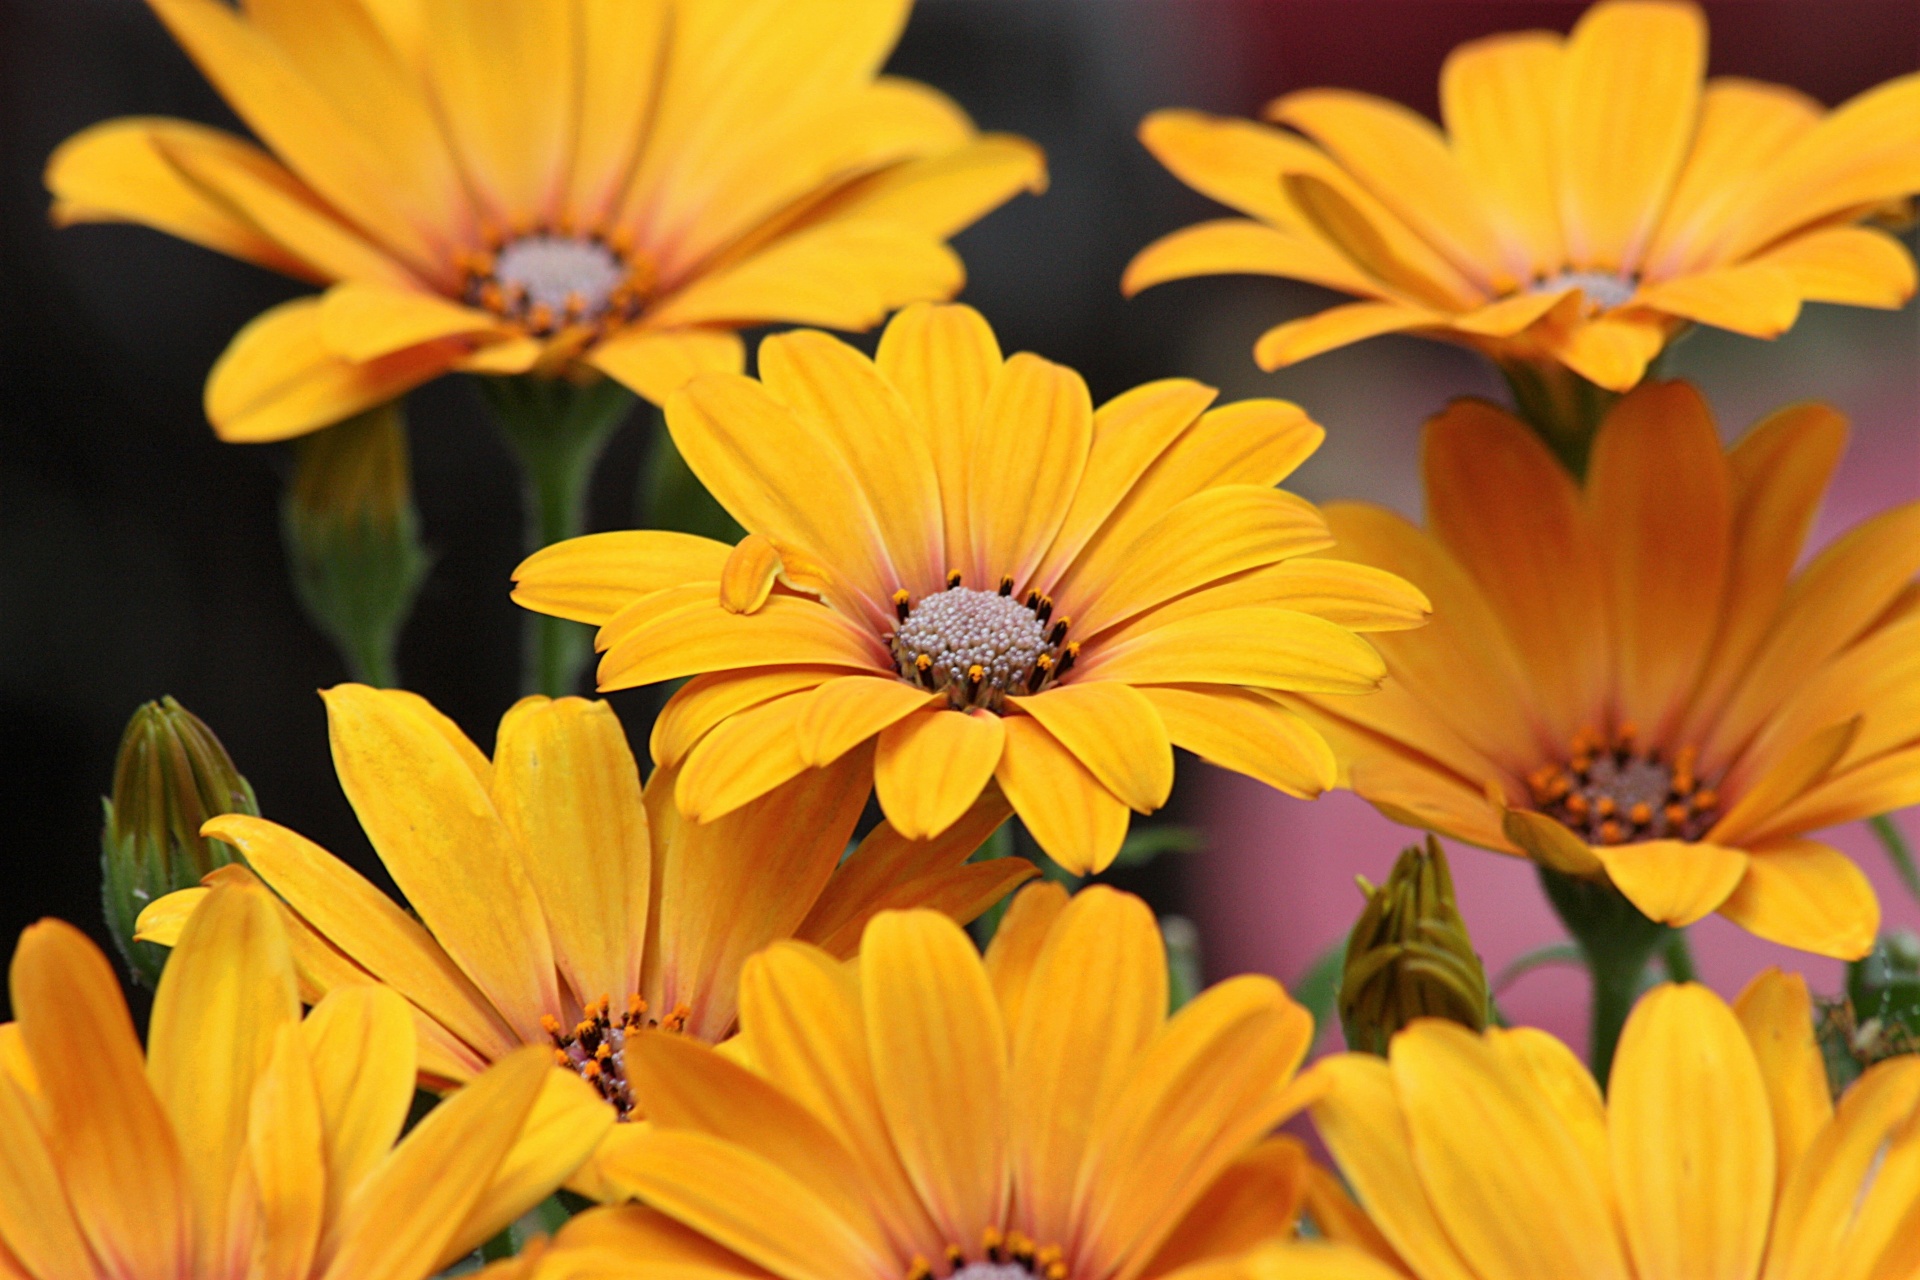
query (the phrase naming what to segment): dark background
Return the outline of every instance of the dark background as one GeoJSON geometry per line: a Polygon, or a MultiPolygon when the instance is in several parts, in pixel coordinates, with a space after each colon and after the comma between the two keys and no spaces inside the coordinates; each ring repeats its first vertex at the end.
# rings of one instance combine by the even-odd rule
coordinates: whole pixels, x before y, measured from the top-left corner
{"type": "MultiPolygon", "coordinates": [[[[40,915],[61,915],[98,933],[98,812],[121,726],[136,703],[170,692],[213,725],[255,787],[265,811],[373,873],[378,869],[332,777],[317,689],[343,679],[342,665],[300,614],[282,571],[276,500],[290,460],[285,446],[222,446],[206,427],[199,400],[206,370],[242,322],[305,287],[139,227],[50,228],[40,174],[47,152],[76,129],[117,114],[165,114],[237,128],[231,115],[138,0],[0,0],[0,761],[0,941],[40,915]]],[[[1008,350],[1028,348],[1081,369],[1099,400],[1151,378],[1184,373],[1222,383],[1230,395],[1274,394],[1300,400],[1333,434],[1300,483],[1312,497],[1352,493],[1415,504],[1411,447],[1420,417],[1458,391],[1495,392],[1490,374],[1466,352],[1408,339],[1384,339],[1269,377],[1256,372],[1248,352],[1260,328],[1327,304],[1328,294],[1284,281],[1215,279],[1164,286],[1126,303],[1116,285],[1128,257],[1159,234],[1219,211],[1166,174],[1132,138],[1147,110],[1179,104],[1246,116],[1285,90],[1328,83],[1392,96],[1432,115],[1438,66],[1454,43],[1498,30],[1570,26],[1581,4],[1429,0],[923,0],[890,67],[952,93],[984,128],[1022,132],[1048,150],[1052,191],[1016,201],[957,239],[972,278],[963,297],[987,313],[1008,350]]],[[[507,573],[520,556],[517,476],[468,386],[447,378],[410,399],[418,503],[436,563],[401,648],[404,677],[488,747],[496,719],[516,696],[518,612],[506,598],[507,573]]],[[[1909,0],[1710,3],[1712,70],[1788,82],[1831,104],[1920,63],[1920,6],[1909,0]]],[[[1897,317],[1816,308],[1779,350],[1825,342],[1831,370],[1852,360],[1874,405],[1912,405],[1915,375],[1913,307],[1897,317]]],[[[629,525],[648,416],[640,412],[608,452],[593,495],[595,528],[629,525]]],[[[1738,393],[1774,361],[1765,344],[1701,334],[1688,370],[1738,393]]],[[[1166,860],[1138,885],[1164,909],[1183,908],[1180,865],[1166,860]]],[[[643,690],[614,697],[640,745],[653,699],[643,690]]]]}

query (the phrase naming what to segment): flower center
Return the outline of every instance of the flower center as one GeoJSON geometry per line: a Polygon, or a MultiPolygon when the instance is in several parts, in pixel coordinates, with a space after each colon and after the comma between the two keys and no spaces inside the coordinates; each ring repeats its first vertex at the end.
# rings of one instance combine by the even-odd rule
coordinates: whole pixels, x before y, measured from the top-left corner
{"type": "Polygon", "coordinates": [[[1611,742],[1592,730],[1576,734],[1565,765],[1545,765],[1527,779],[1536,805],[1593,844],[1611,845],[1666,838],[1697,841],[1718,817],[1718,795],[1713,789],[1700,786],[1695,771],[1697,748],[1686,745],[1668,757],[1659,748],[1638,748],[1635,727],[1624,723],[1611,742]]]}
{"type": "MultiPolygon", "coordinates": [[[[972,1259],[959,1245],[949,1244],[944,1254],[945,1270],[939,1273],[946,1280],[1066,1280],[1068,1270],[1062,1249],[1054,1245],[1038,1247],[1020,1231],[1003,1232],[994,1226],[983,1230],[978,1256],[972,1259]]],[[[932,1264],[924,1257],[915,1257],[903,1280],[932,1280],[936,1273],[932,1264]]]]}
{"type": "Polygon", "coordinates": [[[1077,656],[1079,644],[1066,642],[1069,618],[1051,619],[1053,601],[1033,591],[1021,602],[1012,597],[1013,579],[1003,578],[997,593],[960,586],[961,574],[950,573],[947,588],[914,602],[904,588],[895,594],[894,603],[899,624],[889,641],[901,678],[930,691],[946,691],[951,707],[963,710],[980,707],[999,712],[1007,695],[1034,694],[1063,677],[1077,656]]]}
{"type": "Polygon", "coordinates": [[[1565,271],[1537,282],[1527,291],[1533,293],[1553,293],[1569,287],[1578,287],[1585,293],[1587,300],[1602,310],[1611,310],[1625,305],[1638,290],[1637,280],[1611,273],[1591,271],[1565,271]]]}
{"type": "Polygon", "coordinates": [[[600,233],[579,234],[543,229],[494,243],[487,251],[466,255],[462,262],[464,298],[543,336],[567,325],[610,325],[634,317],[653,282],[648,264],[600,233]]]}
{"type": "Polygon", "coordinates": [[[610,1017],[610,1002],[606,995],[588,1005],[580,1022],[568,1033],[553,1015],[545,1015],[541,1021],[553,1044],[556,1064],[574,1070],[614,1106],[621,1121],[629,1120],[635,1107],[625,1068],[624,1054],[628,1037],[636,1032],[655,1029],[671,1032],[683,1031],[691,1011],[684,1004],[676,1006],[664,1019],[649,1018],[647,1002],[635,994],[628,999],[626,1011],[617,1021],[610,1017]]]}

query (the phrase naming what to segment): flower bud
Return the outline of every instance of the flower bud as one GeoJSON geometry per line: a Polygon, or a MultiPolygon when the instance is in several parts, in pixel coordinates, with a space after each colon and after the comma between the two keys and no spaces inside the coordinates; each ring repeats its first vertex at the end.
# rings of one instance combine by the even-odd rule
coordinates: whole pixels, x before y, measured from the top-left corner
{"type": "Polygon", "coordinates": [[[295,469],[283,502],[282,523],[293,583],[307,613],[338,649],[355,679],[381,687],[396,686],[393,650],[427,569],[428,559],[418,537],[418,518],[412,499],[406,435],[398,404],[392,402],[298,440],[295,469]]]}
{"type": "Polygon", "coordinates": [[[1360,877],[1359,884],[1368,901],[1350,936],[1338,1005],[1349,1048],[1384,1056],[1393,1034],[1417,1017],[1442,1017],[1479,1031],[1488,1024],[1490,999],[1486,975],[1457,908],[1448,863],[1438,841],[1429,835],[1424,846],[1409,847],[1400,856],[1385,884],[1376,888],[1360,877]]]}
{"type": "Polygon", "coordinates": [[[258,815],[254,793],[210,728],[170,697],[141,706],[128,722],[117,757],[111,798],[103,798],[104,822],[102,839],[103,901],[108,927],[135,977],[152,989],[167,957],[166,948],[133,940],[136,919],[147,905],[165,894],[198,884],[205,874],[237,858],[231,846],[199,835],[202,824],[214,816],[234,812],[258,815]]]}
{"type": "Polygon", "coordinates": [[[1920,1052],[1920,935],[1898,931],[1880,936],[1869,955],[1848,965],[1845,993],[1834,1001],[1823,1001],[1819,1032],[1831,1084],[1836,1095],[1867,1069],[1886,1058],[1920,1052]]]}

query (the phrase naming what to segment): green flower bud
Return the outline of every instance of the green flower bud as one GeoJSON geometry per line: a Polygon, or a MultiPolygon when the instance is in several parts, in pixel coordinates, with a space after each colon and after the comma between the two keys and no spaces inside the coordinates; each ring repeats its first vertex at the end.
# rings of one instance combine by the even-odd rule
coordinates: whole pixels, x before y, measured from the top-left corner
{"type": "Polygon", "coordinates": [[[1822,1002],[1819,1035],[1827,1061],[1829,1078],[1836,1095],[1872,1065],[1891,1057],[1920,1052],[1920,937],[1904,930],[1882,935],[1869,955],[1848,965],[1845,994],[1834,1000],[1822,1002]]]}
{"type": "Polygon", "coordinates": [[[405,429],[397,403],[386,404],[296,441],[296,468],[283,502],[282,523],[294,587],[308,615],[340,652],[355,679],[381,687],[397,686],[394,647],[428,568],[428,558],[418,538],[418,516],[413,505],[405,429]]]}
{"type": "Polygon", "coordinates": [[[1357,880],[1368,901],[1350,935],[1338,1005],[1349,1048],[1384,1056],[1392,1036],[1414,1018],[1445,1017],[1480,1032],[1489,1022],[1490,997],[1486,975],[1457,908],[1448,863],[1438,841],[1429,835],[1424,845],[1405,849],[1384,885],[1375,888],[1363,876],[1357,880]]]}
{"type": "Polygon", "coordinates": [[[210,728],[170,697],[141,706],[128,722],[117,757],[111,798],[103,798],[104,822],[102,839],[103,899],[107,925],[136,979],[154,988],[167,955],[166,948],[133,940],[136,919],[147,905],[165,894],[198,884],[207,873],[236,859],[236,851],[222,842],[199,836],[200,826],[213,816],[234,812],[259,814],[253,791],[210,728]]]}

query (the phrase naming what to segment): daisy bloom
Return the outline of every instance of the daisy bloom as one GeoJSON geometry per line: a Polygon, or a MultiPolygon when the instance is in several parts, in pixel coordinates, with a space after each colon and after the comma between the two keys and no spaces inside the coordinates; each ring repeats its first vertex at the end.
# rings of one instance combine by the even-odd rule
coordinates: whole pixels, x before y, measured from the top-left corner
{"type": "Polygon", "coordinates": [[[588,1088],[535,1049],[510,1056],[432,1112],[396,1146],[414,1096],[414,1035],[401,1000],[378,987],[359,986],[324,997],[304,1020],[290,945],[270,896],[256,885],[235,884],[210,892],[185,926],[158,987],[144,1055],[111,967],[95,945],[66,923],[47,919],[24,930],[9,972],[15,1022],[0,1028],[0,1276],[38,1280],[423,1280],[494,1235],[551,1193],[593,1148],[611,1121],[588,1088]]]}
{"type": "Polygon", "coordinates": [[[1791,328],[1804,301],[1895,308],[1915,292],[1915,265],[1898,240],[1861,222],[1920,189],[1920,75],[1907,75],[1870,89],[1831,111],[1789,87],[1725,76],[1702,82],[1707,58],[1706,19],[1695,5],[1657,0],[1609,0],[1585,11],[1568,36],[1538,30],[1493,36],[1455,48],[1441,70],[1443,131],[1398,103],[1339,89],[1309,89],[1275,99],[1264,114],[1284,129],[1181,110],[1156,112],[1141,124],[1141,140],[1179,179],[1249,216],[1204,223],[1168,235],[1135,257],[1123,280],[1128,294],[1166,280],[1231,272],[1306,280],[1362,299],[1269,329],[1254,347],[1258,364],[1270,370],[1379,334],[1406,331],[1472,345],[1506,366],[1563,367],[1608,390],[1630,389],[1666,343],[1690,321],[1769,338],[1791,328]]]}
{"type": "Polygon", "coordinates": [[[741,977],[741,1035],[719,1052],[681,1039],[650,1037],[629,1060],[655,1104],[646,1131],[605,1166],[606,1177],[645,1205],[589,1212],[558,1236],[555,1274],[650,1275],[675,1262],[694,1275],[816,1280],[1128,1280],[1215,1273],[1222,1259],[1292,1234],[1308,1161],[1297,1141],[1264,1135],[1309,1099],[1292,1077],[1312,1038],[1312,1020],[1271,978],[1244,975],[1217,985],[1169,1018],[1164,944],[1142,901],[1097,885],[1073,897],[1049,883],[1019,894],[983,960],[961,929],[932,911],[884,912],[867,925],[856,968],[804,944],[779,943],[751,959],[741,977]]]}
{"type": "Polygon", "coordinates": [[[1849,530],[1796,571],[1805,538],[1846,437],[1844,419],[1818,404],[1782,409],[1724,450],[1707,406],[1690,385],[1648,382],[1621,400],[1599,425],[1585,485],[1575,482],[1523,423],[1485,402],[1462,400],[1428,423],[1424,444],[1427,530],[1385,510],[1355,503],[1328,508],[1339,550],[1407,576],[1433,597],[1436,620],[1423,632],[1378,638],[1390,672],[1385,690],[1369,699],[1303,699],[1297,704],[1343,757],[1343,782],[1393,818],[1583,878],[1608,880],[1649,919],[1682,926],[1716,911],[1762,937],[1826,955],[1857,959],[1871,948],[1880,913],[1870,883],[1847,857],[1808,833],[1920,802],[1920,514],[1920,502],[1889,510],[1849,530]]]}
{"type": "Polygon", "coordinates": [[[979,135],[957,105],[923,84],[878,75],[907,18],[912,0],[281,0],[234,8],[221,0],[149,0],[153,9],[263,146],[188,121],[143,117],[107,121],[68,139],[46,169],[55,222],[134,221],[327,288],[277,307],[246,325],[214,367],[205,392],[209,419],[225,440],[268,441],[309,433],[451,371],[610,377],[657,402],[692,370],[741,367],[738,327],[777,321],[866,329],[902,303],[957,292],[964,269],[943,241],[1022,189],[1041,190],[1046,179],[1039,150],[1017,137],[979,135]]]}
{"type": "Polygon", "coordinates": [[[1731,1008],[1708,989],[1692,984],[1660,986],[1642,998],[1628,1021],[1604,1101],[1593,1079],[1564,1044],[1533,1028],[1473,1033],[1449,1021],[1416,1021],[1394,1039],[1387,1058],[1345,1053],[1317,1065],[1313,1077],[1326,1091],[1312,1106],[1314,1122],[1400,1268],[1419,1280],[1504,1280],[1515,1277],[1597,1280],[1888,1280],[1920,1273],[1920,1056],[1882,1062],[1832,1102],[1803,978],[1773,970],[1753,980],[1731,1008]]]}
{"type": "Polygon", "coordinates": [[[1025,352],[1004,359],[988,324],[969,307],[911,307],[889,324],[874,360],[823,333],[804,331],[767,338],[758,351],[759,380],[724,373],[697,378],[668,401],[666,419],[682,457],[749,535],[736,547],[671,532],[597,534],[544,549],[517,570],[515,599],[533,609],[598,625],[603,690],[696,676],[669,704],[655,758],[679,769],[678,807],[697,822],[711,821],[810,767],[827,765],[877,739],[872,768],[881,808],[903,835],[923,839],[943,831],[982,797],[1011,807],[1054,860],[1078,872],[1110,863],[1133,811],[1152,812],[1169,797],[1174,744],[1298,795],[1315,795],[1335,779],[1327,744],[1268,695],[1275,690],[1367,694],[1384,671],[1378,653],[1356,632],[1418,626],[1427,601],[1398,577],[1312,554],[1331,542],[1314,506],[1275,487],[1317,447],[1324,433],[1296,405],[1263,399],[1209,409],[1215,391],[1185,379],[1147,383],[1095,409],[1078,374],[1025,352]]]}
{"type": "MultiPolygon", "coordinates": [[[[737,975],[747,956],[773,940],[799,936],[843,955],[855,949],[864,922],[884,906],[935,906],[969,920],[1034,871],[1023,859],[965,863],[999,815],[971,815],[937,842],[908,842],[883,825],[842,861],[866,797],[865,759],[806,774],[718,823],[684,821],[670,803],[673,770],[659,769],[645,793],[619,721],[605,703],[525,698],[503,717],[491,761],[447,718],[415,695],[346,684],[325,693],[335,768],[370,842],[418,919],[320,846],[264,818],[216,819],[205,832],[240,849],[249,868],[222,868],[209,881],[258,876],[281,898],[308,996],[377,982],[404,996],[420,1037],[419,1074],[432,1088],[464,1083],[524,1045],[536,1045],[592,1083],[620,1120],[645,1115],[647,1102],[628,1082],[623,1051],[637,1031],[660,1028],[713,1042],[732,1030],[737,975]]],[[[208,888],[172,894],[142,913],[140,937],[167,943],[208,888]]]]}

